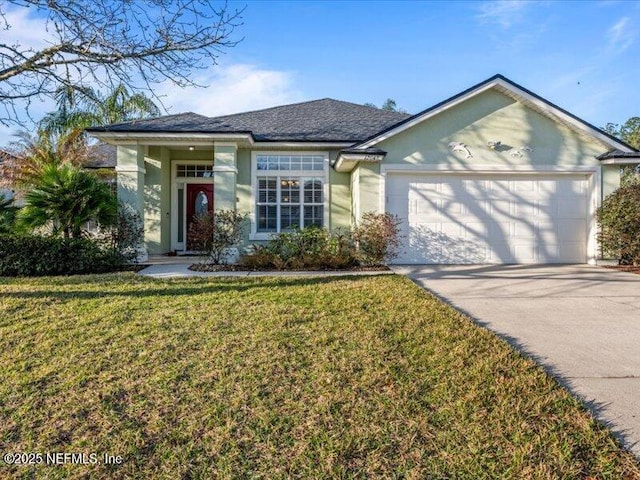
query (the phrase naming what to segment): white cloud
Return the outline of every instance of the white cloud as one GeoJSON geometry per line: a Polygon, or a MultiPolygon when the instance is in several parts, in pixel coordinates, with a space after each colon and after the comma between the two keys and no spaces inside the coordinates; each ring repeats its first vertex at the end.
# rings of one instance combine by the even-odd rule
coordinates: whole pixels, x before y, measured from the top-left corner
{"type": "Polygon", "coordinates": [[[194,77],[194,81],[198,84],[209,86],[205,88],[190,87],[182,89],[167,82],[154,89],[155,93],[159,96],[167,109],[172,113],[191,111],[209,116],[215,116],[259,109],[304,100],[303,94],[295,86],[292,72],[262,69],[254,65],[245,64],[225,65],[216,66],[206,74],[194,77]]]}
{"type": "MultiPolygon", "coordinates": [[[[7,9],[4,15],[6,24],[9,28],[2,30],[2,42],[9,45],[19,45],[22,49],[27,48],[39,49],[46,45],[48,40],[54,38],[47,30],[47,23],[45,18],[33,15],[35,9],[27,8],[16,8],[7,9]]],[[[3,23],[2,27],[6,26],[3,23]]]]}
{"type": "Polygon", "coordinates": [[[525,11],[531,2],[526,0],[493,0],[484,2],[479,5],[477,18],[483,23],[499,24],[503,29],[508,29],[514,25],[522,21],[524,16],[525,11]]]}
{"type": "Polygon", "coordinates": [[[632,25],[630,17],[623,17],[607,30],[607,39],[609,51],[612,53],[621,53],[633,44],[637,34],[637,30],[632,25]]]}

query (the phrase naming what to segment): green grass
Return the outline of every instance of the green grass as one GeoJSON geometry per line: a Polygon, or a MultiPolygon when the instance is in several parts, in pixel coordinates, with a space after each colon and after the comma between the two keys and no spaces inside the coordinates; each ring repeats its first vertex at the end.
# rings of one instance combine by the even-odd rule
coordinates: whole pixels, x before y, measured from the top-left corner
{"type": "Polygon", "coordinates": [[[279,278],[155,281],[126,274],[82,277],[0,280],[0,451],[109,453],[125,456],[124,465],[9,467],[0,461],[0,476],[15,478],[207,478],[618,478],[640,478],[639,465],[585,409],[543,371],[500,340],[399,276],[312,279],[279,278]]]}

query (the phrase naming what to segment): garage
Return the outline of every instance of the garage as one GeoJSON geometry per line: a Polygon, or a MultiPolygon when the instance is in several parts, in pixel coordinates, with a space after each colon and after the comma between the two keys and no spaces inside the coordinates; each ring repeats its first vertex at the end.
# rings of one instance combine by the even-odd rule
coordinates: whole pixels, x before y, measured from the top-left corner
{"type": "Polygon", "coordinates": [[[588,241],[592,215],[589,208],[592,188],[592,174],[575,172],[562,174],[522,173],[479,174],[451,173],[388,173],[385,186],[386,210],[402,218],[402,244],[398,258],[393,262],[399,264],[499,264],[586,263],[588,258],[588,241]]]}

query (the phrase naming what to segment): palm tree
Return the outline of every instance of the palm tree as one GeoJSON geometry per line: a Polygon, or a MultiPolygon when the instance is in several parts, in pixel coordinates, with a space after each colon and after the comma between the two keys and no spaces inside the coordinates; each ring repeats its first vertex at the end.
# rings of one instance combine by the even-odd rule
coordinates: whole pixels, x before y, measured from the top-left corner
{"type": "Polygon", "coordinates": [[[78,90],[67,87],[58,91],[56,95],[57,111],[49,113],[38,123],[40,135],[51,137],[60,141],[71,141],[84,140],[83,130],[91,126],[110,124],[160,115],[160,109],[151,99],[143,94],[132,94],[123,84],[119,84],[112,91],[105,95],[98,91],[90,88],[78,90]]]}
{"type": "Polygon", "coordinates": [[[57,166],[65,164],[81,166],[87,161],[87,146],[84,141],[68,140],[55,142],[50,136],[32,136],[25,132],[21,132],[17,135],[18,140],[12,144],[13,152],[10,159],[6,160],[3,170],[6,184],[22,189],[27,190],[39,179],[45,167],[51,165],[57,166]]]}
{"type": "Polygon", "coordinates": [[[17,209],[13,204],[13,199],[8,197],[1,193],[0,194],[0,234],[6,233],[10,233],[13,229],[13,227],[17,209]]]}
{"type": "Polygon", "coordinates": [[[95,175],[75,166],[66,163],[61,165],[51,164],[45,165],[30,191],[25,196],[25,205],[18,214],[18,221],[22,226],[33,229],[44,227],[49,227],[54,235],[62,233],[65,238],[78,238],[82,236],[85,225],[92,219],[102,226],[113,225],[117,217],[117,201],[109,187],[98,179],[95,175]]]}

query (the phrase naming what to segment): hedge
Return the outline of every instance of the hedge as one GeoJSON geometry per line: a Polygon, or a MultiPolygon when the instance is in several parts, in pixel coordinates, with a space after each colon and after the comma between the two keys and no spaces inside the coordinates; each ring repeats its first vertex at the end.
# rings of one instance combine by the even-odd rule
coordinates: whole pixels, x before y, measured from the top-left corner
{"type": "Polygon", "coordinates": [[[121,255],[110,250],[101,248],[96,242],[88,239],[68,239],[31,235],[0,235],[0,276],[32,276],[65,275],[112,272],[121,269],[124,261],[121,255]]]}

